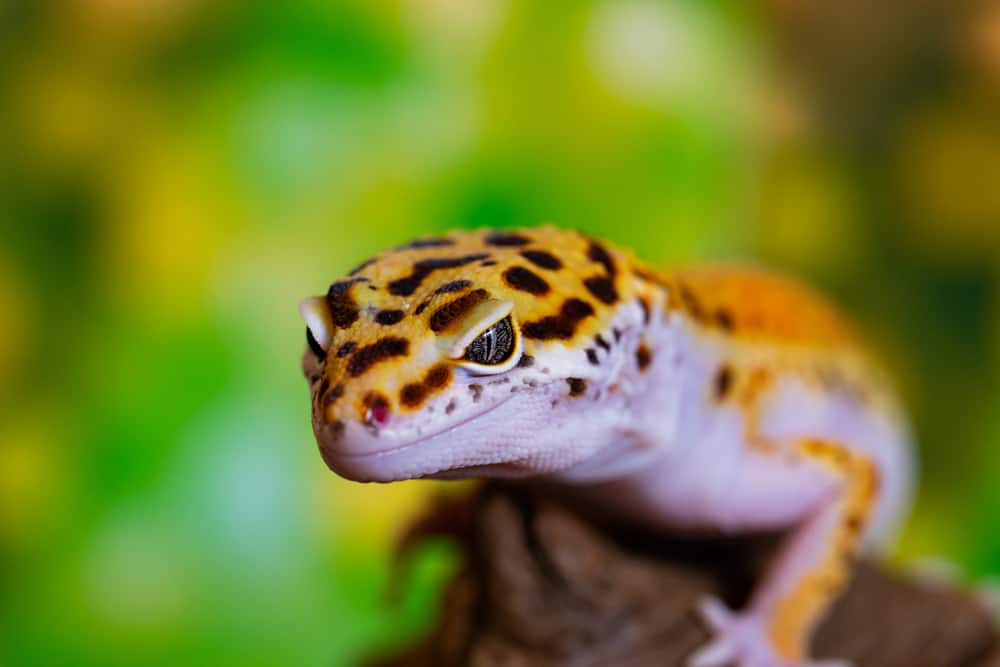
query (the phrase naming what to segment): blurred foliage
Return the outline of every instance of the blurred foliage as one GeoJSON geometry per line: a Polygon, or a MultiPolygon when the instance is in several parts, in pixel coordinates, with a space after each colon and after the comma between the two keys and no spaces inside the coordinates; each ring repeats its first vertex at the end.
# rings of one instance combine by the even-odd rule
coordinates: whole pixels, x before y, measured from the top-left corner
{"type": "Polygon", "coordinates": [[[1000,569],[1000,298],[1000,3],[950,2],[611,0],[605,1],[449,0],[199,3],[189,0],[68,0],[0,5],[0,397],[0,665],[339,665],[400,644],[434,623],[435,591],[457,564],[453,549],[437,543],[418,553],[401,601],[384,599],[394,530],[422,508],[432,484],[354,485],[330,476],[315,453],[299,359],[303,343],[296,303],[383,246],[454,226],[557,224],[587,229],[663,263],[746,256],[802,275],[831,291],[869,332],[898,378],[913,414],[923,462],[921,494],[901,554],[947,557],[976,579],[1000,569]]]}

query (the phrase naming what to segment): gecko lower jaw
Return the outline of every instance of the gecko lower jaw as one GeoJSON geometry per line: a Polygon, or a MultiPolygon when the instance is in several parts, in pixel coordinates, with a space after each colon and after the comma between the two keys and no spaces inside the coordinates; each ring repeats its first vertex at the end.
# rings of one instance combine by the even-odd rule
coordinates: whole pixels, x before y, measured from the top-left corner
{"type": "Polygon", "coordinates": [[[397,441],[387,447],[375,448],[380,444],[393,441],[385,431],[377,435],[372,434],[367,427],[359,423],[348,423],[336,442],[321,442],[320,449],[325,462],[331,470],[348,479],[365,482],[371,481],[385,482],[422,477],[434,477],[465,468],[470,468],[477,464],[464,465],[456,464],[453,458],[458,446],[448,447],[449,442],[461,447],[463,434],[472,423],[483,420],[492,422],[491,415],[500,411],[512,399],[506,399],[486,410],[469,416],[436,432],[408,441],[397,441]]]}

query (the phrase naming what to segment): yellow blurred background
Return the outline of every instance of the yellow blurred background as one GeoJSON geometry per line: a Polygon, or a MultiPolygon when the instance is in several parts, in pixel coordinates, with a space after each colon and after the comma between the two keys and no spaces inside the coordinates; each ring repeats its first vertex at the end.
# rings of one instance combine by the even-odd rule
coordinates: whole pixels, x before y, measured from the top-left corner
{"type": "Polygon", "coordinates": [[[394,531],[422,508],[430,484],[354,485],[327,473],[310,434],[308,391],[298,367],[304,340],[296,304],[384,246],[455,227],[532,225],[544,221],[585,229],[663,262],[745,257],[792,271],[829,290],[862,325],[894,370],[913,415],[924,469],[918,504],[901,546],[901,560],[934,555],[955,562],[972,582],[1000,571],[1000,4],[997,0],[753,0],[555,0],[412,0],[204,3],[191,0],[41,0],[0,6],[0,665],[344,665],[403,644],[433,624],[437,589],[458,564],[453,547],[432,543],[417,554],[403,598],[391,605],[384,598],[394,531]]]}

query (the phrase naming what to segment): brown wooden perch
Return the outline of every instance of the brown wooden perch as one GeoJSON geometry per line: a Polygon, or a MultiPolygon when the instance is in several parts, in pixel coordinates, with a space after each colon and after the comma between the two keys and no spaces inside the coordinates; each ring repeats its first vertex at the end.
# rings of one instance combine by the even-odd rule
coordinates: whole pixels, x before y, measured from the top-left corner
{"type": "MultiPolygon", "coordinates": [[[[462,521],[454,506],[431,516],[414,534],[467,527],[463,542],[468,564],[446,590],[441,622],[429,639],[401,657],[369,663],[381,667],[449,667],[461,665],[593,665],[682,667],[685,657],[709,638],[692,609],[701,594],[714,593],[734,605],[743,602],[759,567],[775,540],[695,542],[650,538],[645,531],[603,526],[570,510],[567,503],[528,487],[491,485],[477,497],[462,521]]],[[[815,656],[849,658],[859,667],[1000,667],[1000,649],[992,615],[985,605],[966,592],[907,579],[874,565],[862,564],[848,592],[821,627],[813,645],[815,656]]]]}

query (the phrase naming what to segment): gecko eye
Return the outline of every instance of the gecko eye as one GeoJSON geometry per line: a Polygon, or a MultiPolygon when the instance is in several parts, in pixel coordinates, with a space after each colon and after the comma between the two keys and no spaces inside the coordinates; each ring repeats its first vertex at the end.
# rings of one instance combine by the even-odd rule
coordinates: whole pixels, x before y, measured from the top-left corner
{"type": "Polygon", "coordinates": [[[327,351],[331,343],[330,331],[332,330],[328,305],[325,297],[311,297],[303,300],[298,307],[306,325],[306,336],[307,344],[319,360],[326,359],[327,351]]]}
{"type": "Polygon", "coordinates": [[[519,334],[510,314],[488,328],[473,339],[466,348],[460,362],[465,367],[476,372],[487,374],[493,374],[507,371],[516,364],[521,354],[521,342],[519,334]]]}
{"type": "Polygon", "coordinates": [[[306,336],[307,344],[318,359],[322,360],[326,358],[327,352],[319,343],[314,336],[310,328],[306,327],[306,336]]]}
{"type": "Polygon", "coordinates": [[[513,351],[515,342],[510,318],[507,317],[492,326],[473,340],[467,348],[463,359],[485,365],[495,365],[500,364],[509,359],[513,351]]]}

